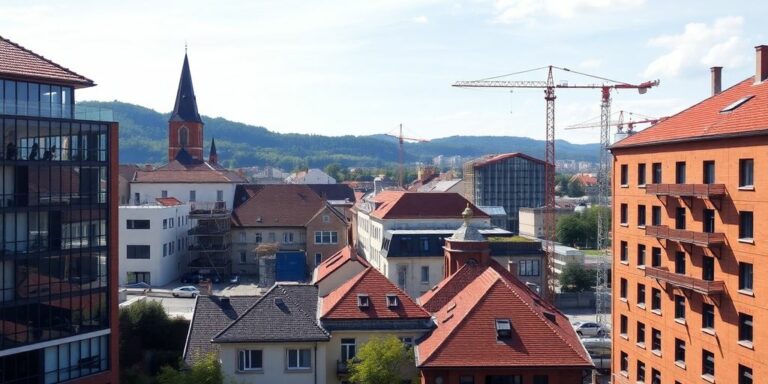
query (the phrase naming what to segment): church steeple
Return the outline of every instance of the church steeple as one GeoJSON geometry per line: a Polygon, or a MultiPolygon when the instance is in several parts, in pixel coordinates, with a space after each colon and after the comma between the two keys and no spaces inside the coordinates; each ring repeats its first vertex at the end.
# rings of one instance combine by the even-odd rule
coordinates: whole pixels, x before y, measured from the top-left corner
{"type": "Polygon", "coordinates": [[[185,51],[183,64],[174,107],[169,120],[168,162],[170,162],[176,159],[178,153],[183,149],[188,155],[186,158],[190,161],[204,161],[203,150],[203,123],[198,110],[192,80],[188,57],[185,51]]]}
{"type": "Polygon", "coordinates": [[[216,139],[212,138],[212,143],[210,148],[209,159],[209,163],[213,164],[217,164],[218,162],[218,157],[216,148],[215,144],[215,140],[216,139]]]}

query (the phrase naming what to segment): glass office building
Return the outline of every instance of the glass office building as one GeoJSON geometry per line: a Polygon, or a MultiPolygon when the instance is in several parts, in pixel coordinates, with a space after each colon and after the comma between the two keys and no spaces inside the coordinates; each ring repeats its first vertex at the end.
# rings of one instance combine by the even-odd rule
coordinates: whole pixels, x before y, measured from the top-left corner
{"type": "Polygon", "coordinates": [[[117,211],[112,196],[112,177],[117,161],[117,152],[112,143],[117,132],[117,124],[103,120],[112,118],[107,112],[78,110],[74,102],[74,89],[94,85],[90,81],[0,37],[0,51],[11,58],[11,64],[0,62],[0,155],[0,301],[0,383],[52,383],[82,378],[97,382],[117,382],[111,370],[116,361],[112,348],[116,349],[116,334],[110,328],[116,325],[116,290],[112,276],[116,268],[113,255],[116,237],[110,230],[117,211]],[[14,68],[14,61],[25,63],[23,69],[14,68]]]}

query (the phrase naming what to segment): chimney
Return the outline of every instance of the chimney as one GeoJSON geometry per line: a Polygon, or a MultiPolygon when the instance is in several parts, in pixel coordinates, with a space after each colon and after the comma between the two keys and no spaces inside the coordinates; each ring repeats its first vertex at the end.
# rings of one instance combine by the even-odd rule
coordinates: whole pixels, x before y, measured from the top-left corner
{"type": "Polygon", "coordinates": [[[718,66],[710,67],[711,71],[711,82],[712,96],[720,94],[722,90],[722,67],[718,66]]]}
{"type": "Polygon", "coordinates": [[[756,51],[756,66],[755,83],[760,83],[768,78],[768,46],[764,45],[760,45],[755,47],[756,51]]]}

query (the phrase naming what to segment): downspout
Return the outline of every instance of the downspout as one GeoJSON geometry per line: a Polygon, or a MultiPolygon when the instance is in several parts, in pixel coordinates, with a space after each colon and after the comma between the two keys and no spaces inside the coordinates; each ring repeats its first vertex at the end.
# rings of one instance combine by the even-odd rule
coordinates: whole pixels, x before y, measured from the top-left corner
{"type": "Polygon", "coordinates": [[[315,362],[314,377],[314,384],[317,384],[317,371],[319,368],[317,364],[317,342],[315,342],[314,347],[314,358],[315,362]]]}

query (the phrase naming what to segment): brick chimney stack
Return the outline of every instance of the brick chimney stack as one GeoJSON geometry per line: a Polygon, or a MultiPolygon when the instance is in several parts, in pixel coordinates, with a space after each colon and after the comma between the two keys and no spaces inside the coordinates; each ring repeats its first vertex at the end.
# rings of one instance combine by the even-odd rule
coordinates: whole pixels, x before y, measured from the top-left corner
{"type": "Polygon", "coordinates": [[[760,45],[755,47],[756,51],[756,66],[755,83],[760,83],[768,78],[768,46],[764,45],[760,45]]]}
{"type": "Polygon", "coordinates": [[[720,94],[722,90],[722,67],[718,66],[710,67],[711,71],[711,80],[712,96],[720,94]]]}

